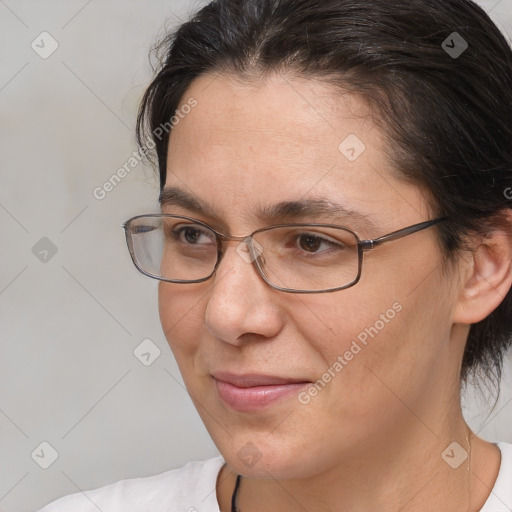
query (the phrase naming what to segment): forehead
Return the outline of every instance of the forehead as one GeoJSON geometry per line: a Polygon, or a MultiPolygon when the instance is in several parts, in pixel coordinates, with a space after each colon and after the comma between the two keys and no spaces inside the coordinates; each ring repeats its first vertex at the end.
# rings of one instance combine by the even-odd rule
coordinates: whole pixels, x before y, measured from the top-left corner
{"type": "Polygon", "coordinates": [[[198,104],[173,128],[169,142],[166,185],[185,188],[216,208],[221,215],[244,218],[250,215],[251,205],[260,207],[301,198],[326,199],[366,215],[392,208],[398,212],[412,208],[418,197],[410,201],[404,197],[403,187],[409,187],[408,194],[419,195],[417,191],[394,178],[387,154],[388,141],[385,133],[376,124],[366,103],[357,95],[337,90],[331,85],[315,80],[276,74],[260,79],[246,80],[225,75],[208,74],[195,79],[181,100],[183,105],[193,97],[198,104]]]}
{"type": "Polygon", "coordinates": [[[173,130],[171,138],[178,138],[185,127],[202,137],[201,145],[221,146],[228,150],[231,141],[237,145],[239,154],[243,150],[257,152],[256,143],[267,144],[273,148],[272,157],[279,157],[290,152],[291,147],[306,149],[310,146],[318,146],[337,156],[340,139],[351,131],[367,138],[366,132],[373,131],[372,139],[367,142],[372,144],[381,143],[378,139],[385,136],[376,127],[367,104],[360,96],[349,92],[337,90],[334,86],[318,80],[301,78],[296,76],[274,73],[267,76],[249,79],[230,75],[208,74],[198,77],[191,85],[182,99],[182,105],[193,96],[197,101],[197,106],[173,130]]]}

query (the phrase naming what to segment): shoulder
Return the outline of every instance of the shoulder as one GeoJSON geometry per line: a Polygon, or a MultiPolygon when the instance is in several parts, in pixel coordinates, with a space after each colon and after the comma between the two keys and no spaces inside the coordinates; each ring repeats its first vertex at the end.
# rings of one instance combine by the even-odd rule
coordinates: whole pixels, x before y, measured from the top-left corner
{"type": "Polygon", "coordinates": [[[501,463],[498,476],[490,495],[481,512],[509,512],[512,508],[512,444],[506,443],[496,443],[501,452],[501,463]]]}
{"type": "Polygon", "coordinates": [[[199,510],[207,512],[219,512],[216,495],[216,483],[218,474],[224,462],[223,457],[219,456],[208,460],[190,462],[180,468],[149,477],[123,480],[92,491],[81,492],[64,497],[44,507],[40,512],[96,512],[100,510],[104,512],[140,512],[150,510],[154,512],[166,512],[170,510],[179,510],[185,512],[193,512],[199,510]]]}

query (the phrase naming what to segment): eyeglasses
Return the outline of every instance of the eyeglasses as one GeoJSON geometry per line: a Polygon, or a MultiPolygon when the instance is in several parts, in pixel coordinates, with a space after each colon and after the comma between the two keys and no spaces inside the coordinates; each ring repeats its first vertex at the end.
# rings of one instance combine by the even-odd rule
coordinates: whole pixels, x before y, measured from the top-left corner
{"type": "Polygon", "coordinates": [[[206,281],[214,274],[220,263],[224,254],[223,246],[225,241],[240,241],[236,251],[245,261],[254,265],[264,281],[274,289],[292,293],[320,293],[338,291],[355,285],[360,279],[364,253],[386,242],[396,240],[425,229],[447,219],[443,217],[412,225],[374,239],[360,240],[356,233],[345,227],[329,224],[283,224],[258,229],[248,236],[232,236],[221,233],[199,220],[184,216],[164,214],[134,216],[123,225],[129,250],[134,264],[141,273],[159,280],[172,283],[197,283],[206,281]]]}

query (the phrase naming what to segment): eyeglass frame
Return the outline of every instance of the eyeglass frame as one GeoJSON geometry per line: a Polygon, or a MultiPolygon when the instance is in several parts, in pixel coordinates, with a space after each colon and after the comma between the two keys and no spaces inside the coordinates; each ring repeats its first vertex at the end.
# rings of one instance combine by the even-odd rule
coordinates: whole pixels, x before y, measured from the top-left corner
{"type": "Polygon", "coordinates": [[[364,254],[386,242],[397,240],[435,225],[449,218],[446,216],[417,223],[391,232],[376,238],[361,240],[356,232],[345,226],[321,223],[297,223],[279,224],[260,228],[245,236],[228,235],[220,232],[204,222],[188,216],[169,214],[140,214],[129,219],[121,225],[125,232],[125,237],[132,261],[137,269],[143,274],[156,280],[178,284],[190,284],[204,282],[211,278],[215,273],[221,261],[224,254],[222,242],[233,241],[245,242],[251,252],[252,262],[255,266],[259,275],[271,288],[288,293],[298,293],[302,294],[317,293],[328,293],[349,288],[360,282],[364,254]],[[358,265],[357,275],[353,281],[344,286],[322,290],[298,290],[281,287],[268,281],[260,262],[260,255],[254,257],[253,238],[256,234],[277,228],[305,226],[343,229],[355,236],[357,243],[358,265]],[[212,271],[207,277],[194,280],[176,280],[168,279],[151,274],[140,267],[137,262],[134,252],[131,236],[128,232],[129,223],[138,219],[149,218],[176,218],[188,220],[203,226],[215,234],[217,243],[217,260],[212,271]]]}

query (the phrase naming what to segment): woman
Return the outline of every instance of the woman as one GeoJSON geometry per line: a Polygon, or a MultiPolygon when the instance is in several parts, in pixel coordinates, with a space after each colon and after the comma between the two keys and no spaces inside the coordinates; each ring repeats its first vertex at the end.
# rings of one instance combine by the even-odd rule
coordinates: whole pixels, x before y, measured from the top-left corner
{"type": "Polygon", "coordinates": [[[43,511],[280,511],[512,511],[512,445],[488,443],[472,433],[461,414],[460,389],[469,378],[499,379],[502,359],[511,341],[512,285],[512,51],[499,31],[480,8],[468,0],[402,1],[371,0],[217,0],[206,6],[161,43],[166,57],[144,97],[139,118],[139,142],[155,148],[160,172],[162,214],[136,216],[125,224],[128,245],[136,267],[158,280],[161,323],[191,397],[222,456],[149,478],[123,481],[92,492],[66,497],[43,511]]]}

